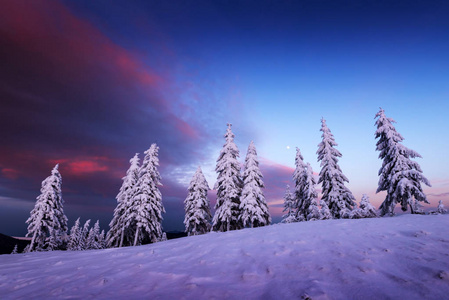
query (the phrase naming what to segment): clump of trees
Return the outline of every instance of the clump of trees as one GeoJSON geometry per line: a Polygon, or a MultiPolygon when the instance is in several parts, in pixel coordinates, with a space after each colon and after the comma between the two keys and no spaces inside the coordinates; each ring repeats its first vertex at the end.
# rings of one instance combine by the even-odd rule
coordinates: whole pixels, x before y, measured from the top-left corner
{"type": "Polygon", "coordinates": [[[157,169],[159,164],[158,155],[158,148],[156,144],[152,144],[146,152],[142,165],[139,165],[138,153],[130,160],[131,165],[124,178],[122,186],[117,196],[117,206],[106,237],[104,231],[100,231],[99,220],[91,227],[88,219],[81,228],[79,218],[71,229],[69,236],[67,232],[67,218],[63,211],[63,202],[61,189],[62,179],[57,164],[50,175],[42,183],[41,193],[38,197],[34,208],[30,214],[30,218],[25,222],[29,224],[27,236],[32,238],[30,243],[23,252],[57,250],[77,250],[100,249],[107,247],[136,245],[145,242],[155,242],[167,239],[162,230],[162,215],[165,211],[162,202],[162,196],[159,189],[161,177],[157,169]]]}
{"type": "MultiPolygon", "coordinates": [[[[161,178],[159,171],[158,145],[152,144],[145,154],[141,165],[137,152],[130,160],[130,164],[116,198],[117,204],[107,234],[100,230],[99,220],[91,228],[89,219],[81,226],[79,217],[68,235],[67,230],[67,218],[64,213],[61,187],[62,179],[56,164],[50,175],[42,183],[40,193],[27,221],[28,227],[27,237],[31,237],[31,242],[23,252],[58,250],[77,250],[100,249],[107,247],[135,246],[144,243],[166,240],[166,236],[162,229],[162,215],[165,211],[160,190],[161,178]]],[[[265,186],[259,164],[256,148],[253,142],[249,144],[242,170],[239,160],[239,150],[234,142],[234,135],[228,123],[225,135],[225,142],[216,163],[217,180],[214,187],[217,192],[217,201],[215,207],[215,213],[212,217],[208,195],[210,188],[199,166],[188,185],[188,194],[184,202],[185,214],[184,224],[187,235],[198,235],[213,231],[227,231],[250,227],[267,226],[272,222],[263,190],[265,186]]],[[[317,177],[313,172],[311,165],[305,161],[299,148],[296,148],[295,165],[293,176],[294,190],[288,185],[284,196],[284,208],[283,223],[347,218],[352,219],[378,217],[377,210],[372,206],[367,195],[363,195],[358,207],[352,192],[344,185],[350,181],[343,173],[338,163],[342,155],[336,148],[337,144],[323,117],[321,124],[322,139],[318,146],[317,154],[321,169],[317,177]],[[322,198],[318,199],[317,184],[321,184],[322,198]]],[[[386,197],[380,207],[380,215],[394,215],[394,208],[398,203],[405,212],[409,207],[412,214],[424,214],[421,203],[429,203],[422,189],[422,184],[430,186],[419,165],[413,159],[421,156],[416,152],[402,145],[403,138],[395,129],[393,119],[387,117],[382,107],[375,116],[375,126],[376,149],[383,164],[379,171],[379,180],[377,192],[386,191],[386,197]]],[[[431,214],[444,214],[446,210],[440,199],[438,209],[431,214]]]]}
{"type": "MultiPolygon", "coordinates": [[[[360,207],[357,207],[354,196],[345,185],[348,180],[339,167],[338,160],[343,155],[335,148],[338,144],[323,118],[321,122],[322,140],[319,144],[317,153],[321,168],[318,181],[322,189],[321,208],[318,215],[314,177],[309,164],[304,163],[302,156],[298,148],[295,160],[296,167],[293,176],[293,180],[295,184],[295,190],[293,201],[286,193],[284,205],[284,211],[288,212],[283,217],[283,222],[302,221],[334,218],[362,218],[377,217],[377,210],[369,203],[369,198],[365,193],[362,197],[360,207]],[[311,175],[307,175],[309,171],[311,175]]],[[[387,195],[380,207],[380,215],[394,215],[394,208],[399,203],[403,211],[407,211],[409,207],[412,214],[424,214],[421,203],[429,203],[422,189],[422,184],[431,185],[423,174],[419,164],[411,159],[421,156],[416,152],[402,145],[403,137],[398,133],[393,125],[394,120],[385,116],[384,110],[381,108],[375,117],[377,129],[374,136],[378,139],[375,150],[380,151],[379,158],[383,161],[379,173],[379,184],[376,192],[386,191],[387,195]]],[[[437,209],[441,214],[445,209],[437,209]]]]}
{"type": "Polygon", "coordinates": [[[138,153],[130,161],[130,166],[123,180],[122,186],[117,197],[117,206],[114,211],[114,215],[109,225],[110,229],[107,235],[106,242],[109,247],[136,246],[142,243],[150,242],[153,243],[164,239],[164,235],[162,231],[162,215],[165,211],[162,201],[162,197],[159,187],[161,185],[161,177],[157,168],[159,165],[158,152],[159,148],[156,144],[152,144],[150,148],[144,152],[145,156],[141,165],[139,165],[138,153]]]}
{"type": "Polygon", "coordinates": [[[218,175],[215,187],[217,191],[217,202],[215,206],[215,212],[212,223],[212,231],[226,231],[240,229],[246,227],[257,227],[269,225],[271,222],[271,218],[263,191],[264,185],[263,176],[259,168],[259,165],[256,148],[253,142],[250,143],[245,160],[243,177],[238,159],[239,155],[239,151],[234,142],[234,135],[231,129],[231,124],[228,124],[228,128],[224,137],[226,141],[219,155],[215,169],[218,175]]]}
{"type": "Polygon", "coordinates": [[[80,217],[75,222],[74,226],[71,228],[67,246],[67,250],[74,251],[79,251],[95,249],[102,249],[106,248],[105,233],[103,229],[100,233],[100,228],[99,221],[96,222],[93,227],[90,227],[90,219],[86,221],[82,227],[80,227],[80,217]]]}

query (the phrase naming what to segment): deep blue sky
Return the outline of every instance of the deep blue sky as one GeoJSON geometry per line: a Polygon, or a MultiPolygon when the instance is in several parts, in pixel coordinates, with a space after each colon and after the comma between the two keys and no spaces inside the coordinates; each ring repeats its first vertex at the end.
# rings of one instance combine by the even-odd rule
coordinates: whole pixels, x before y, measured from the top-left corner
{"type": "Polygon", "coordinates": [[[228,121],[232,123],[242,161],[250,141],[255,140],[265,178],[267,198],[275,221],[279,219],[285,185],[290,182],[294,165],[295,147],[300,147],[305,159],[319,173],[315,152],[320,139],[320,118],[325,117],[343,155],[339,164],[350,182],[348,186],[359,201],[365,192],[377,206],[385,195],[375,193],[381,162],[375,149],[374,116],[380,107],[398,122],[396,128],[405,138],[404,145],[419,152],[424,158],[417,160],[434,187],[425,189],[433,207],[440,198],[449,207],[448,143],[449,75],[449,5],[446,1],[97,1],[12,1],[1,1],[0,24],[0,232],[13,235],[26,234],[25,222],[39,193],[40,183],[50,172],[55,163],[60,163],[66,212],[70,227],[77,217],[97,219],[106,230],[116,203],[115,198],[131,157],[137,152],[142,153],[154,142],[159,144],[164,203],[167,211],[163,225],[166,230],[183,230],[183,204],[187,186],[198,165],[202,166],[211,187],[217,178],[214,169],[228,121]]]}

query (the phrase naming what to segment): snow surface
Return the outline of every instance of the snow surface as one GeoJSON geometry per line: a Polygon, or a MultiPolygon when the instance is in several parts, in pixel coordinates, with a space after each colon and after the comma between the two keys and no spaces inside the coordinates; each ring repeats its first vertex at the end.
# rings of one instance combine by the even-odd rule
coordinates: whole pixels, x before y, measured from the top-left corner
{"type": "Polygon", "coordinates": [[[42,252],[0,256],[0,299],[46,298],[147,299],[300,299],[306,295],[318,299],[449,299],[449,215],[402,215],[398,217],[349,220],[330,220],[273,225],[265,227],[187,237],[144,246],[73,252],[42,252]]]}

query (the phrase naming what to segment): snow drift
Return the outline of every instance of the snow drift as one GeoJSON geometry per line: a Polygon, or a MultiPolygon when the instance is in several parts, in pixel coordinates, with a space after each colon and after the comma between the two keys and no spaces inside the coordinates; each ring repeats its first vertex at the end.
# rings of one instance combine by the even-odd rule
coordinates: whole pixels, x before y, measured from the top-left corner
{"type": "Polygon", "coordinates": [[[43,252],[0,256],[0,295],[5,299],[37,298],[156,299],[299,299],[309,297],[313,299],[447,299],[449,292],[449,215],[404,215],[391,218],[347,220],[332,220],[274,225],[266,227],[188,237],[144,246],[74,252],[43,252]]]}

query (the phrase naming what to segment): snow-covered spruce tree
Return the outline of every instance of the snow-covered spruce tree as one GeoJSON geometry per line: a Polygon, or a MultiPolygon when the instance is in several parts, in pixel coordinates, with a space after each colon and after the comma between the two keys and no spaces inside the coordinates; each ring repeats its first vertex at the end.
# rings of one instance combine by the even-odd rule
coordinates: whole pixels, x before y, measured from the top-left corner
{"type": "Polygon", "coordinates": [[[18,254],[18,246],[16,243],[15,245],[12,252],[10,253],[13,254],[18,254]]]}
{"type": "Polygon", "coordinates": [[[283,212],[286,212],[286,214],[282,216],[282,223],[292,223],[297,221],[296,219],[295,200],[290,190],[290,186],[288,184],[286,187],[286,191],[284,197],[284,207],[283,212]]]}
{"type": "Polygon", "coordinates": [[[380,151],[379,158],[383,160],[382,166],[379,171],[379,180],[378,187],[376,192],[387,191],[386,197],[380,207],[382,217],[387,214],[393,215],[395,206],[399,203],[403,211],[407,211],[407,206],[410,206],[411,213],[414,214],[413,198],[422,202],[429,203],[421,187],[421,183],[431,186],[429,181],[424,176],[418,163],[412,160],[412,158],[421,157],[418,153],[408,148],[401,144],[404,139],[396,130],[393,124],[394,120],[385,116],[384,110],[381,107],[379,111],[375,116],[377,129],[375,133],[375,138],[378,139],[375,150],[380,151]]]}
{"type": "Polygon", "coordinates": [[[201,167],[198,167],[191,180],[188,190],[188,195],[184,202],[185,214],[184,225],[185,223],[185,231],[188,236],[203,234],[210,231],[210,223],[212,217],[210,211],[210,203],[207,196],[208,192],[210,189],[208,184],[202,172],[201,167]]]}
{"type": "Polygon", "coordinates": [[[271,222],[271,218],[262,188],[264,188],[263,176],[259,168],[257,152],[254,144],[252,140],[247,150],[247,154],[245,159],[243,177],[243,187],[240,206],[241,213],[240,218],[243,227],[259,227],[269,225],[271,222]]]}
{"type": "Polygon", "coordinates": [[[444,208],[443,202],[442,204],[442,200],[439,200],[439,204],[437,208],[437,213],[440,214],[444,214],[448,211],[444,208]]]}
{"type": "Polygon", "coordinates": [[[363,194],[360,203],[360,209],[364,218],[374,218],[378,216],[377,213],[377,211],[371,203],[370,204],[369,197],[365,194],[363,194]]]}
{"type": "Polygon", "coordinates": [[[295,170],[293,174],[293,181],[295,184],[295,189],[294,196],[295,200],[294,203],[294,207],[296,215],[295,217],[297,221],[302,222],[300,221],[305,221],[308,213],[307,210],[310,203],[306,203],[306,198],[304,194],[305,182],[304,182],[306,175],[305,176],[306,170],[306,165],[304,162],[303,157],[301,153],[299,148],[296,148],[295,166],[295,170]]]}
{"type": "Polygon", "coordinates": [[[158,186],[161,186],[161,177],[157,169],[159,165],[158,152],[159,147],[153,143],[150,148],[144,152],[145,156],[139,171],[139,178],[135,186],[134,191],[128,211],[125,212],[125,227],[130,226],[135,233],[133,245],[135,246],[143,241],[147,241],[153,243],[158,241],[162,236],[162,213],[166,213],[162,203],[162,196],[158,186]]]}
{"type": "Polygon", "coordinates": [[[88,244],[88,237],[90,229],[90,224],[91,220],[89,218],[84,224],[80,234],[80,241],[79,239],[80,250],[87,250],[89,249],[88,244]]]}
{"type": "Polygon", "coordinates": [[[161,238],[160,237],[159,242],[167,241],[168,240],[167,237],[166,232],[163,232],[161,238]]]}
{"type": "Polygon", "coordinates": [[[77,251],[82,250],[81,247],[81,240],[82,240],[81,236],[82,232],[80,228],[80,218],[78,218],[75,222],[70,231],[69,242],[68,240],[67,250],[73,251],[77,251]]]}
{"type": "Polygon", "coordinates": [[[237,159],[239,156],[239,151],[234,142],[234,135],[231,130],[231,124],[227,124],[228,126],[225,136],[226,141],[222,149],[218,158],[215,170],[218,174],[216,183],[213,189],[217,190],[217,201],[215,207],[216,210],[213,219],[212,231],[221,231],[221,232],[240,229],[243,227],[240,218],[240,198],[243,184],[240,173],[240,164],[237,159]]]}
{"type": "Polygon", "coordinates": [[[110,229],[107,234],[106,240],[109,247],[121,247],[124,245],[132,245],[135,233],[130,226],[126,226],[125,221],[128,217],[124,214],[130,211],[131,199],[134,193],[134,189],[139,177],[139,162],[138,153],[136,153],[134,157],[130,159],[130,166],[122,180],[123,182],[119,192],[116,197],[117,205],[114,211],[113,219],[111,221],[109,225],[110,229]]]}
{"type": "Polygon", "coordinates": [[[348,212],[349,210],[350,212],[355,204],[355,199],[352,193],[344,184],[344,182],[349,182],[345,175],[342,172],[338,164],[338,158],[343,155],[334,147],[338,145],[335,141],[333,135],[327,126],[324,118],[321,120],[322,124],[320,131],[323,131],[322,138],[322,142],[319,143],[317,152],[320,163],[321,169],[318,183],[322,183],[322,200],[324,200],[328,206],[333,218],[340,218],[349,217],[348,212]]]}
{"type": "Polygon", "coordinates": [[[27,251],[40,251],[49,246],[49,250],[57,249],[63,245],[67,232],[67,218],[63,211],[63,202],[61,190],[62,178],[58,170],[58,163],[53,169],[50,176],[45,179],[42,183],[41,189],[34,208],[30,213],[30,217],[27,219],[28,229],[27,237],[32,237],[32,239],[29,247],[27,247],[27,251]],[[47,237],[51,237],[51,244],[46,244],[47,237]]]}
{"type": "Polygon", "coordinates": [[[320,212],[320,219],[323,220],[331,219],[333,218],[328,206],[326,202],[322,200],[320,200],[321,209],[320,212]]]}
{"type": "Polygon", "coordinates": [[[98,242],[100,246],[100,249],[105,249],[107,246],[105,235],[106,237],[106,235],[104,230],[102,230],[98,238],[98,242]]]}

